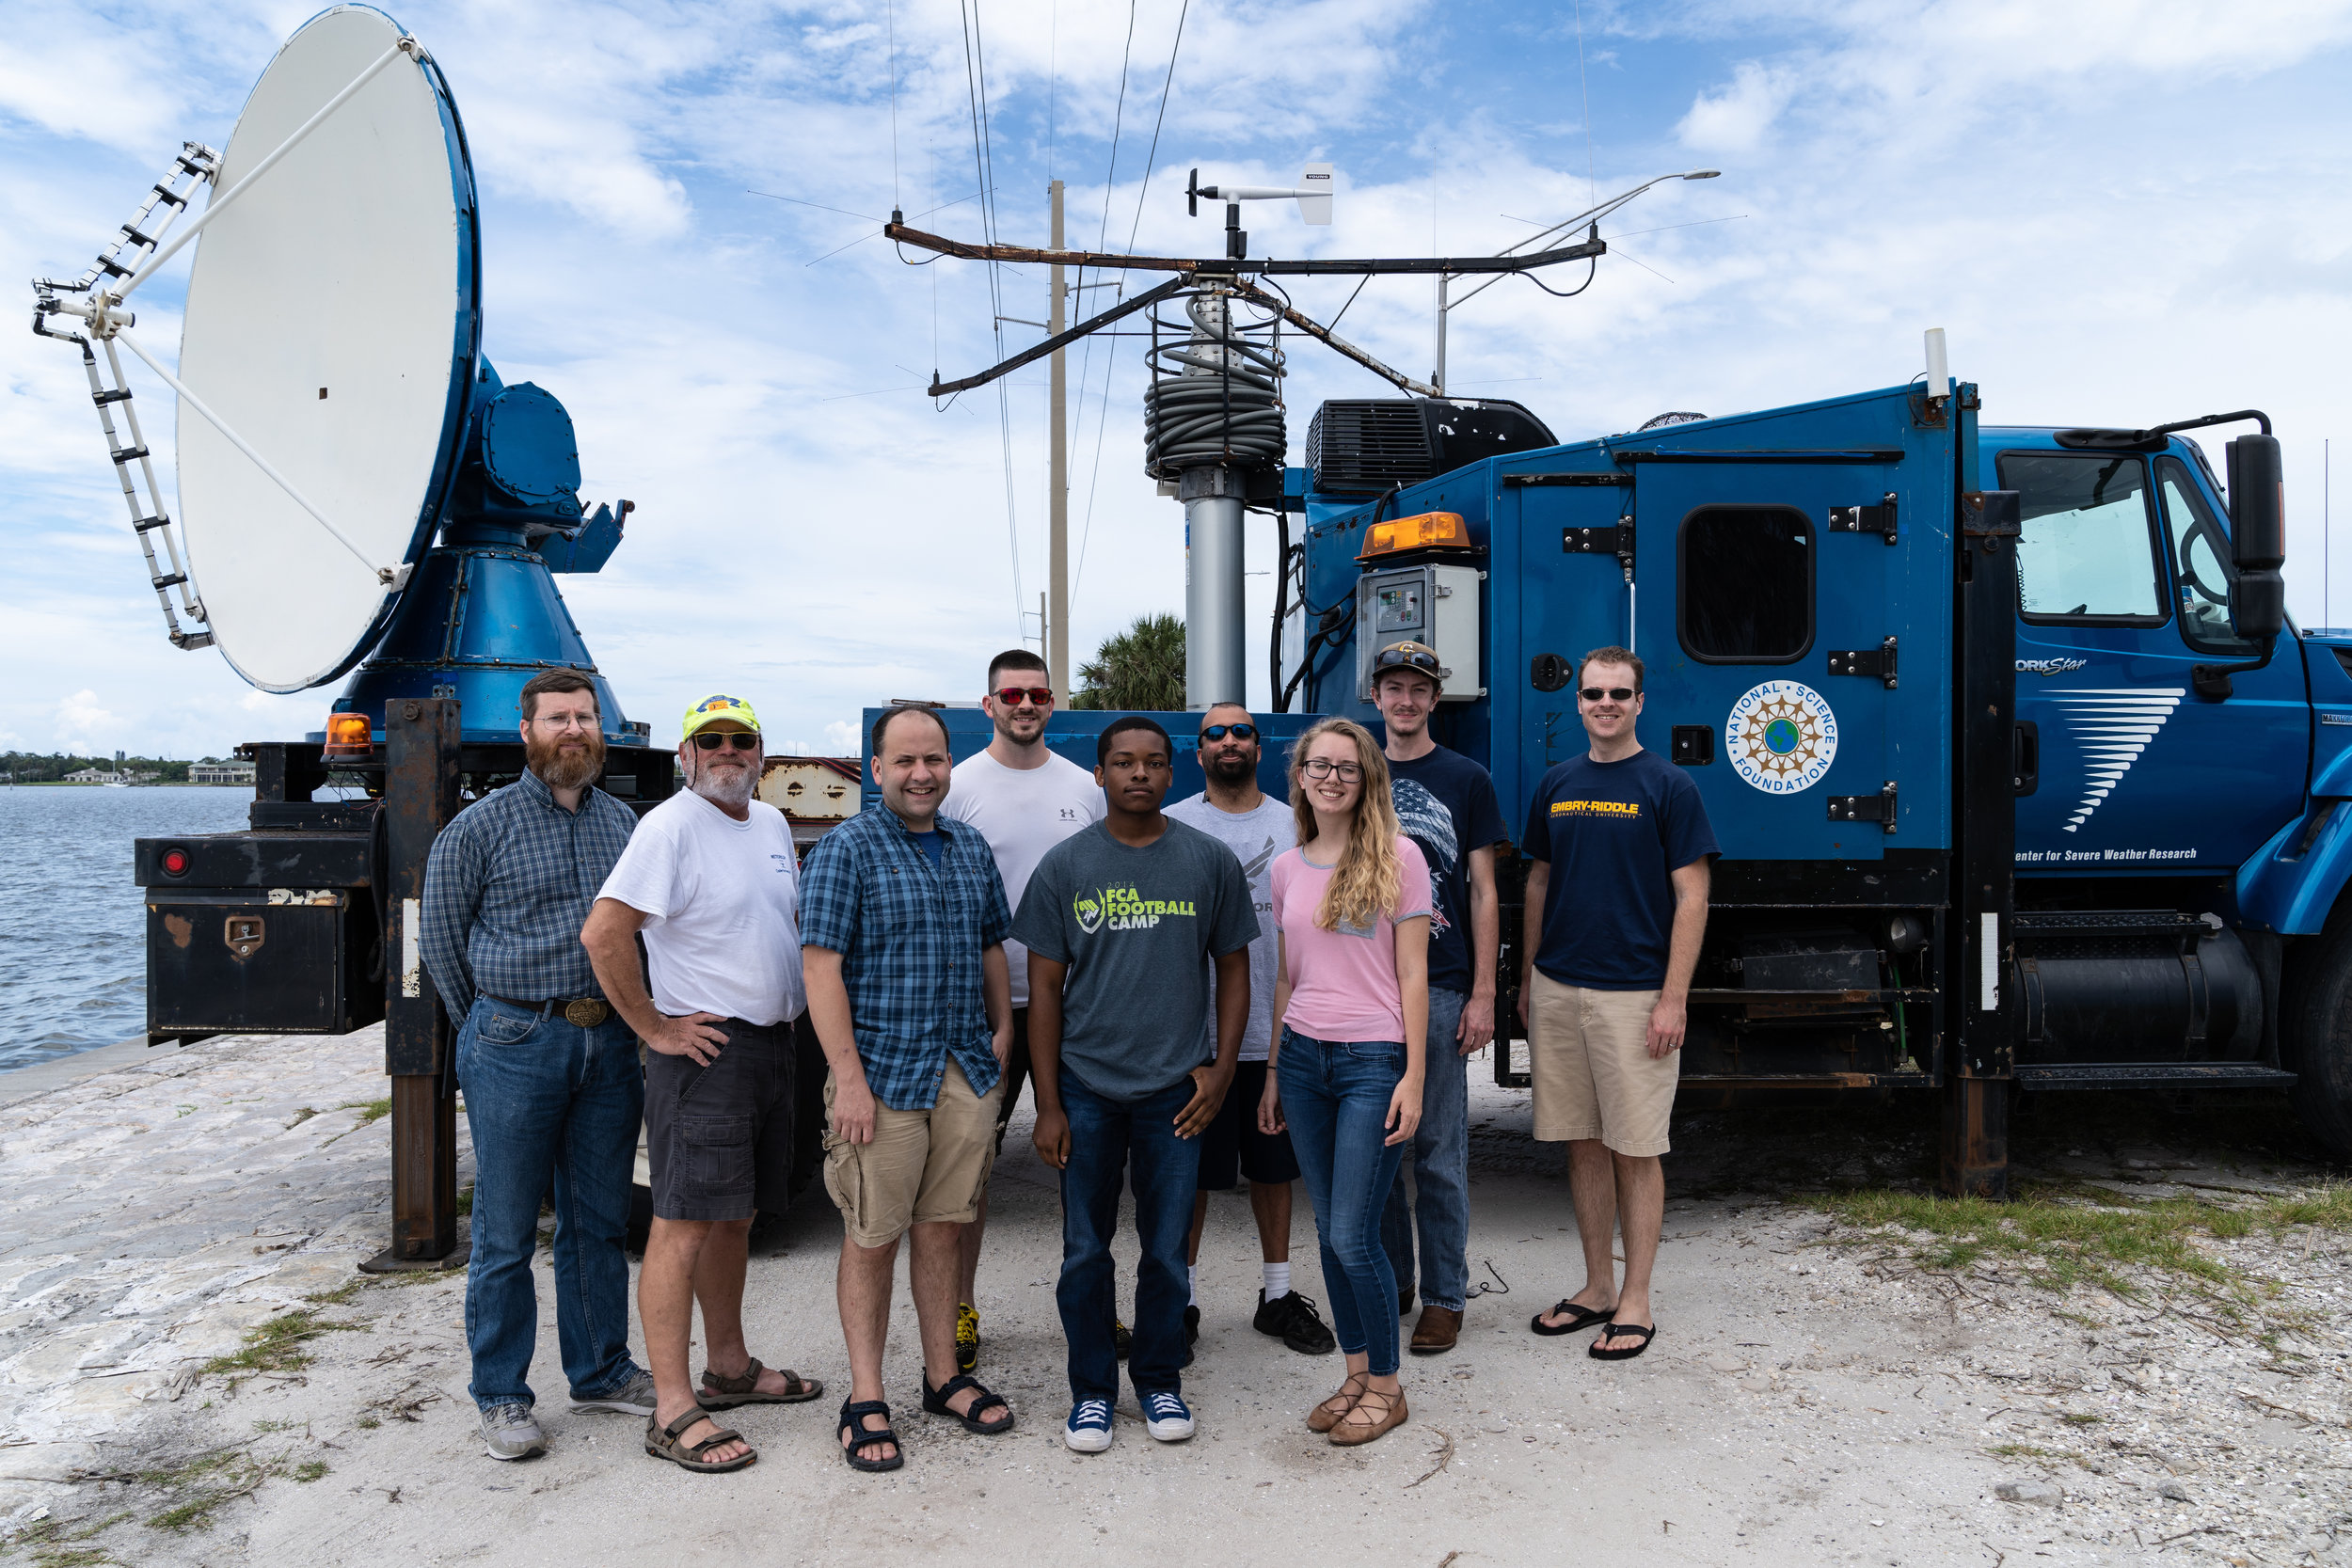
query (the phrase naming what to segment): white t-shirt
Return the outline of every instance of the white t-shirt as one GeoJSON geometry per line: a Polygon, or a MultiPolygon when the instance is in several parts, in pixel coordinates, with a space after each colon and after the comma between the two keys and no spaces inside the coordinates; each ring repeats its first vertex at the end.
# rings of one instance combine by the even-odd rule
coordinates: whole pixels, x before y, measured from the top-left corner
{"type": "Polygon", "coordinates": [[[803,1009],[805,997],[797,914],[797,863],[789,828],[781,811],[755,800],[749,803],[749,820],[739,822],[691,790],[681,790],[645,814],[598,895],[643,911],[652,999],[659,1011],[675,1017],[702,1011],[766,1026],[793,1019],[803,1009]]]}
{"type": "MultiPolygon", "coordinates": [[[[1258,919],[1260,935],[1249,946],[1250,1002],[1239,1059],[1261,1063],[1270,1055],[1273,1002],[1277,978],[1277,930],[1274,919],[1270,878],[1273,860],[1295,845],[1295,819],[1288,802],[1263,796],[1259,806],[1248,813],[1229,813],[1214,805],[1204,793],[1164,807],[1165,816],[1208,833],[1230,848],[1241,863],[1258,919]]],[[[1215,1049],[1215,1011],[1208,1023],[1210,1046],[1215,1049]]]]}
{"type": "MultiPolygon", "coordinates": [[[[1029,769],[1009,768],[984,751],[954,766],[948,798],[941,809],[946,816],[976,828],[991,847],[1009,907],[1017,911],[1031,875],[1051,847],[1107,815],[1103,794],[1090,771],[1050,752],[1043,766],[1029,769]]],[[[1003,945],[1010,972],[1012,1006],[1027,1006],[1026,947],[1009,939],[1003,945]]]]}

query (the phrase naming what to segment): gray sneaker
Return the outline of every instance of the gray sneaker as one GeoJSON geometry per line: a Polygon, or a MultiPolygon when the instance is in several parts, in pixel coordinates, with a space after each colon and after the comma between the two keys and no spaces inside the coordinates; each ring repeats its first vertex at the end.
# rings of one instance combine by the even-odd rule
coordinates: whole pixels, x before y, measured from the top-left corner
{"type": "Polygon", "coordinates": [[[547,1449],[546,1439],[530,1407],[519,1403],[505,1403],[484,1409],[480,1414],[480,1430],[489,1457],[503,1461],[520,1460],[544,1453],[547,1449]]]}
{"type": "Polygon", "coordinates": [[[595,1398],[572,1397],[569,1408],[574,1412],[601,1412],[650,1418],[656,1411],[656,1388],[650,1374],[641,1370],[634,1372],[628,1381],[611,1393],[595,1398]]]}

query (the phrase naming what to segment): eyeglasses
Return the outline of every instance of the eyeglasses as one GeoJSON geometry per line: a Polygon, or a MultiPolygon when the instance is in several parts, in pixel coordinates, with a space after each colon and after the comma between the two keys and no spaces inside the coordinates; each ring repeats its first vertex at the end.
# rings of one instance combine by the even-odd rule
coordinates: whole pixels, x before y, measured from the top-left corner
{"type": "Polygon", "coordinates": [[[1628,702],[1637,694],[1634,689],[1620,687],[1605,689],[1594,687],[1580,689],[1580,696],[1586,702],[1597,703],[1605,698],[1619,703],[1628,702]]]}
{"type": "Polygon", "coordinates": [[[569,729],[593,730],[597,726],[598,717],[596,713],[584,714],[550,715],[534,717],[532,722],[552,730],[560,731],[569,729]]]}
{"type": "Polygon", "coordinates": [[[1053,690],[1047,687],[1008,688],[998,689],[993,694],[999,703],[1009,707],[1021,705],[1025,700],[1031,705],[1041,707],[1053,705],[1054,698],[1053,690]]]}
{"type": "Polygon", "coordinates": [[[707,730],[696,733],[692,737],[695,746],[703,752],[715,752],[724,747],[738,752],[755,752],[761,748],[761,736],[755,732],[721,732],[707,730]]]}
{"type": "Polygon", "coordinates": [[[1343,782],[1357,782],[1362,777],[1362,766],[1355,762],[1334,762],[1326,758],[1313,758],[1301,763],[1301,772],[1306,777],[1318,780],[1334,776],[1343,782]]]}
{"type": "Polygon", "coordinates": [[[1234,723],[1205,726],[1200,732],[1200,737],[1202,742],[1216,742],[1230,735],[1238,739],[1252,739],[1257,737],[1258,733],[1254,725],[1249,723],[1234,723]]]}

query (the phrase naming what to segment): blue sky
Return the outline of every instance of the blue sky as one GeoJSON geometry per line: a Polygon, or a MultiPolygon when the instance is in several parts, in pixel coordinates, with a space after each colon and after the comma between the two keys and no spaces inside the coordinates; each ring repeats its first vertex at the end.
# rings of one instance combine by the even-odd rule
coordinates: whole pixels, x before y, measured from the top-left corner
{"type": "MultiPolygon", "coordinates": [[[[931,370],[965,374],[997,356],[984,268],[903,266],[863,218],[747,194],[754,189],[877,217],[977,190],[963,24],[977,8],[1001,237],[1042,241],[1048,176],[1067,181],[1072,241],[1214,254],[1217,218],[1184,216],[1184,177],[1289,184],[1308,160],[1338,166],[1338,222],[1312,231],[1271,203],[1251,211],[1253,250],[1340,254],[1489,250],[1653,175],[1714,166],[1722,180],[1661,187],[1623,212],[1594,289],[1567,302],[1510,283],[1454,314],[1450,380],[1456,390],[1520,399],[1567,439],[1627,428],[1667,407],[1729,413],[1901,381],[1918,370],[1921,329],[1946,327],[1955,373],[1980,383],[1994,421],[2138,424],[2256,404],[2287,443],[2291,604],[2307,625],[2321,618],[2321,441],[2351,439],[2352,0],[2145,0],[1488,5],[1143,0],[1113,2],[887,0],[883,4],[392,5],[443,65],[468,125],[483,197],[486,350],[505,376],[554,390],[577,420],[589,498],[637,500],[628,541],[601,576],[562,578],[576,621],[628,711],[669,739],[687,703],[715,688],[750,696],[780,747],[848,750],[859,708],[892,697],[975,697],[987,655],[1023,636],[1044,577],[1043,367],[937,412],[917,388],[931,370]]],[[[333,692],[254,693],[215,656],[167,644],[72,353],[19,329],[0,333],[0,532],[10,582],[0,627],[0,746],[204,752],[317,728],[333,692]]],[[[78,273],[184,137],[224,145],[248,86],[310,6],[13,3],[0,35],[0,273],[78,273]]],[[[1085,539],[1071,639],[1083,651],[1138,613],[1183,609],[1181,512],[1141,475],[1138,357],[1130,339],[1073,356],[1073,531],[1085,539]]],[[[1429,285],[1376,281],[1348,311],[1345,333],[1417,376],[1431,365],[1429,285]]],[[[1291,356],[1292,460],[1321,399],[1380,394],[1380,382],[1311,347],[1291,356]]],[[[1042,319],[1043,275],[1007,273],[1005,314],[1042,319]]],[[[174,341],[173,282],[145,298],[150,341],[174,341]]],[[[976,237],[979,204],[966,199],[925,222],[976,237]]],[[[1295,293],[1327,319],[1346,286],[1312,281],[1295,293]]],[[[2330,618],[2352,621],[2352,562],[2330,618]]],[[[1008,324],[1007,351],[1039,335],[1008,324]]]]}

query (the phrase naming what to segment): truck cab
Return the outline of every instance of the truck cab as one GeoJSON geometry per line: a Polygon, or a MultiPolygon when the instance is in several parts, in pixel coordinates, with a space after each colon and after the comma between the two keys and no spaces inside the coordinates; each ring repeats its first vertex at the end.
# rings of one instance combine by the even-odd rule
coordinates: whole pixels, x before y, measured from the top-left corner
{"type": "MultiPolygon", "coordinates": [[[[2337,1032],[2352,983],[2352,944],[2326,935],[2352,866],[2338,806],[2352,784],[2352,648],[2285,622],[2279,556],[2276,444],[2252,412],[2150,431],[1984,425],[1976,386],[1914,384],[1723,419],[1671,415],[1627,435],[1558,444],[1533,416],[1486,404],[1326,404],[1291,485],[1306,534],[1285,556],[1276,692],[1378,726],[1367,674],[1377,648],[1406,638],[1434,645],[1448,670],[1434,733],[1491,769],[1512,821],[1547,769],[1586,746],[1573,689],[1584,651],[1621,643],[1645,663],[1641,743],[1691,771],[1721,845],[1683,1059],[1686,1101],[1791,1090],[1933,1089],[1947,1098],[1946,1181],[1958,1191],[2000,1192],[2011,1094],[2146,1084],[2286,1088],[2338,1155],[2352,1155],[2352,1048],[2337,1032]],[[2227,448],[2234,498],[2186,430],[2253,419],[2264,428],[2227,448]]],[[[1515,1020],[1517,917],[1507,894],[1501,1015],[1515,1020]]]]}

